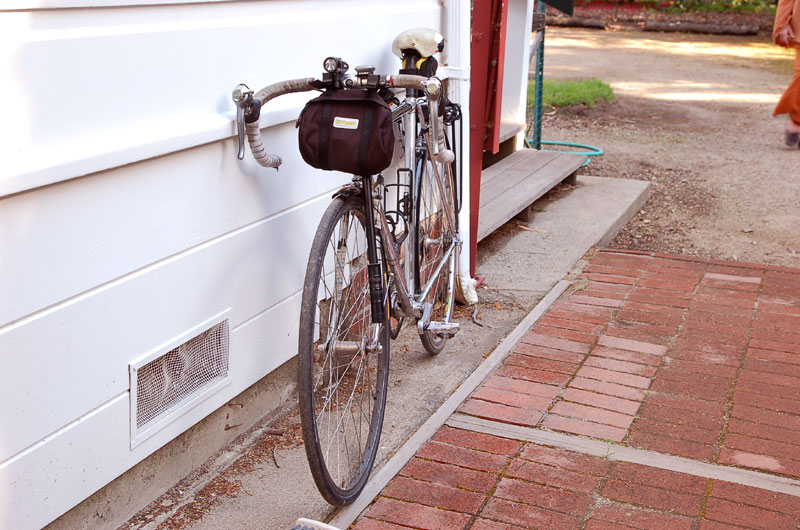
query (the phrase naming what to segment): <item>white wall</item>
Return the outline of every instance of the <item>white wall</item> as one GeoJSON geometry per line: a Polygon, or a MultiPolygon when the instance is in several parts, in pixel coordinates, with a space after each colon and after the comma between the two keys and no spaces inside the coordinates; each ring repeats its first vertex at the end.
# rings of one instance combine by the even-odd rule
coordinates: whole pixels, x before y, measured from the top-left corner
{"type": "MultiPolygon", "coordinates": [[[[501,121],[504,127],[524,126],[526,119],[527,91],[533,6],[534,0],[509,0],[504,69],[503,90],[503,97],[501,105],[501,121]]],[[[518,148],[522,147],[523,132],[518,134],[518,148]]]]}
{"type": "Polygon", "coordinates": [[[399,68],[389,46],[398,31],[417,26],[441,28],[442,8],[439,0],[307,1],[5,0],[0,6],[0,99],[5,110],[0,132],[3,165],[0,172],[0,505],[1,528],[34,528],[50,522],[294,355],[300,292],[310,240],[333,190],[350,177],[311,170],[299,157],[293,123],[307,94],[272,102],[263,114],[266,139],[285,160],[279,173],[236,158],[231,90],[240,81],[257,88],[281,79],[319,75],[323,57],[337,54],[353,65],[372,64],[385,73],[399,68]],[[133,450],[130,445],[128,364],[221,312],[231,310],[231,383],[133,450]]]}

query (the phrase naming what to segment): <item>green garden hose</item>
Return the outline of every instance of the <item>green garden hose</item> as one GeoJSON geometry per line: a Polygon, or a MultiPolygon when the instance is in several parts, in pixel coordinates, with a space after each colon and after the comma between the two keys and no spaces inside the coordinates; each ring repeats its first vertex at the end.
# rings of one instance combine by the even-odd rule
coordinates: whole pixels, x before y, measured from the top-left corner
{"type": "MultiPolygon", "coordinates": [[[[592,145],[561,141],[550,141],[542,140],[539,142],[543,145],[555,145],[559,146],[572,147],[585,150],[586,151],[566,151],[558,149],[540,149],[544,151],[568,153],[568,154],[583,155],[590,157],[599,156],[604,154],[603,149],[592,145]]],[[[530,141],[526,138],[526,147],[533,148],[530,141]]],[[[584,162],[583,166],[587,166],[591,162],[591,158],[589,158],[584,162]]]]}
{"type": "MultiPolygon", "coordinates": [[[[541,139],[543,115],[543,96],[542,92],[544,63],[544,46],[545,26],[543,25],[536,38],[532,48],[531,61],[535,57],[535,62],[533,66],[535,80],[534,95],[533,121],[529,126],[525,136],[525,145],[529,148],[580,155],[590,157],[603,155],[604,151],[597,147],[589,145],[570,142],[546,141],[541,139]],[[567,151],[547,149],[542,149],[542,145],[557,145],[582,149],[587,151],[567,151]],[[532,138],[528,139],[533,128],[532,138]]],[[[543,16],[546,12],[546,4],[541,0],[537,0],[535,12],[543,16]]],[[[583,166],[588,165],[592,158],[588,158],[583,166]]]]}

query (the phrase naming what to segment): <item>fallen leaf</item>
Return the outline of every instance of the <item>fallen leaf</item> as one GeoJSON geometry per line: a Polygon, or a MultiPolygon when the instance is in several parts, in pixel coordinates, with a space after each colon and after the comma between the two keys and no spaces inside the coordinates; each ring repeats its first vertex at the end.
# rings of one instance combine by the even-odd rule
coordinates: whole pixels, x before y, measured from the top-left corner
{"type": "Polygon", "coordinates": [[[497,310],[501,310],[505,308],[498,302],[497,301],[494,305],[494,308],[497,310]]]}
{"type": "Polygon", "coordinates": [[[520,229],[532,232],[543,233],[549,233],[547,230],[527,227],[521,224],[517,224],[517,225],[520,229]]]}

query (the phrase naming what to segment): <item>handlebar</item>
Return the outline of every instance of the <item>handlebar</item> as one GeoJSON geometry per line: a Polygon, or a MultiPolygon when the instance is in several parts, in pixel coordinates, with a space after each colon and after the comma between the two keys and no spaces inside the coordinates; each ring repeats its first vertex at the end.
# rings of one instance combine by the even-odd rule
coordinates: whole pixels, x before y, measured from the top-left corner
{"type": "MultiPolygon", "coordinates": [[[[271,84],[254,93],[246,85],[240,84],[234,90],[232,96],[237,108],[237,130],[239,143],[238,158],[244,159],[244,136],[246,136],[255,160],[264,167],[278,169],[282,162],[278,155],[267,153],[263,143],[259,122],[261,108],[269,101],[281,95],[323,88],[330,88],[330,82],[318,80],[314,78],[301,78],[271,84]]],[[[440,149],[440,131],[438,115],[438,102],[441,90],[441,82],[438,78],[404,74],[382,76],[372,75],[360,75],[356,77],[344,77],[342,84],[347,88],[396,88],[415,89],[423,91],[427,98],[431,117],[432,137],[432,155],[437,161],[446,162],[452,160],[452,153],[445,149],[440,149]]]]}
{"type": "Polygon", "coordinates": [[[305,78],[278,82],[263,88],[254,95],[245,84],[237,86],[233,93],[233,99],[237,107],[237,123],[239,146],[238,157],[241,161],[244,157],[244,134],[246,129],[247,139],[254,157],[259,164],[265,167],[278,168],[282,162],[279,156],[267,153],[264,147],[259,124],[261,106],[270,100],[282,95],[290,93],[308,91],[312,89],[311,83],[314,82],[314,78],[305,78]]]}

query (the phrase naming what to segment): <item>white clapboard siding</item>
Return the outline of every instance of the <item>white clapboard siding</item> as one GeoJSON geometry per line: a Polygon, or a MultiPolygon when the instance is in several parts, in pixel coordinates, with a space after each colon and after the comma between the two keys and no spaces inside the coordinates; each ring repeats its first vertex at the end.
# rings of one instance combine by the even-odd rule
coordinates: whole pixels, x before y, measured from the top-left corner
{"type": "MultiPolygon", "coordinates": [[[[75,186],[51,188],[2,200],[0,210],[0,248],[5,256],[16,257],[0,261],[0,326],[210,238],[273,213],[320,192],[330,179],[317,173],[316,180],[299,180],[298,171],[312,175],[299,157],[293,128],[288,124],[265,133],[268,145],[284,156],[285,163],[280,172],[258,167],[249,157],[245,164],[237,163],[233,141],[215,145],[209,150],[194,150],[152,161],[156,166],[123,168],[76,181],[75,186]]],[[[237,82],[249,81],[254,87],[283,78],[319,74],[321,58],[332,51],[303,45],[288,54],[272,53],[262,61],[244,60],[242,48],[226,49],[230,79],[220,82],[221,71],[204,67],[188,72],[137,70],[141,84],[154,83],[185,88],[184,96],[197,103],[193,107],[179,98],[178,109],[161,106],[161,95],[141,94],[142,86],[128,86],[133,80],[116,80],[116,91],[127,89],[118,99],[127,103],[116,107],[113,123],[92,123],[100,113],[92,113],[90,118],[62,114],[90,108],[80,100],[57,105],[48,111],[48,126],[32,129],[30,144],[19,146],[19,161],[30,167],[47,158],[35,150],[50,145],[78,158],[88,149],[98,149],[106,164],[113,147],[95,142],[98,136],[103,142],[119,133],[122,144],[137,143],[138,121],[145,121],[143,141],[184,126],[186,119],[194,120],[198,111],[231,110],[230,91],[237,82]],[[159,101],[152,109],[145,104],[159,101]]],[[[330,46],[355,63],[372,61],[389,72],[397,69],[397,61],[388,49],[395,31],[387,27],[382,46],[370,46],[355,37],[337,39],[330,46]]],[[[201,30],[177,32],[162,31],[172,42],[155,48],[170,50],[199,31],[198,40],[206,42],[215,26],[207,19],[201,30]]],[[[88,42],[69,57],[88,57],[85,67],[97,72],[97,48],[110,48],[119,39],[108,37],[109,43],[88,42]]],[[[289,38],[285,28],[279,32],[269,24],[255,33],[273,35],[269,49],[281,49],[279,35],[289,38]]],[[[0,94],[16,104],[8,108],[13,112],[22,112],[21,93],[0,94]]],[[[405,7],[398,12],[409,20],[393,19],[397,29],[416,22],[405,7]]],[[[129,47],[141,42],[143,29],[129,21],[132,26],[129,47]]],[[[248,17],[230,6],[244,20],[251,21],[262,3],[249,3],[248,17]]],[[[225,45],[245,29],[234,27],[219,41],[225,45]]],[[[3,127],[14,139],[11,146],[27,137],[15,128],[3,127]]],[[[50,55],[61,49],[61,40],[53,36],[46,49],[50,55]]],[[[172,7],[131,9],[159,14],[172,7]]],[[[312,2],[325,13],[333,2],[312,2]]],[[[23,64],[46,62],[45,58],[33,56],[23,64]]],[[[19,116],[19,122],[29,126],[36,118],[19,116]]],[[[85,39],[79,35],[63,38],[74,44],[85,39]]],[[[196,8],[182,7],[180,12],[187,18],[196,8]]],[[[264,2],[278,7],[303,2],[264,2]]],[[[205,5],[199,11],[217,13],[217,7],[205,5]]],[[[374,6],[356,11],[364,16],[374,11],[374,6]]],[[[366,26],[380,29],[384,22],[372,21],[366,26]]],[[[81,93],[90,87],[76,86],[70,92],[81,93]]],[[[36,103],[46,108],[53,105],[46,99],[36,103]]],[[[423,10],[423,20],[432,23],[430,14],[423,10]]],[[[59,19],[68,15],[60,12],[47,18],[59,19]]],[[[341,19],[337,9],[330,25],[341,19]]],[[[97,29],[106,27],[89,17],[97,29]]],[[[0,14],[0,21],[17,13],[0,14]]],[[[322,31],[322,27],[309,27],[307,31],[322,31]]],[[[162,64],[160,54],[151,61],[162,64]]],[[[175,147],[165,139],[165,149],[175,147]]],[[[15,166],[4,164],[6,172],[15,166]]],[[[229,122],[227,134],[234,132],[229,122]]]]}
{"type": "Polygon", "coordinates": [[[395,72],[399,66],[389,47],[394,36],[404,29],[417,26],[440,27],[441,4],[434,0],[415,1],[321,0],[305,1],[218,2],[187,5],[148,5],[131,7],[8,12],[0,12],[0,67],[9,73],[0,86],[0,101],[5,101],[3,123],[15,125],[0,127],[4,163],[0,177],[0,196],[230,136],[234,106],[229,95],[236,84],[246,82],[254,89],[280,80],[321,75],[321,61],[328,55],[342,56],[353,66],[371,63],[384,72],[395,72]]]}
{"type": "MultiPolygon", "coordinates": [[[[318,220],[329,202],[330,194],[325,194],[310,203],[222,237],[111,284],[0,332],[0,348],[4,369],[0,371],[0,403],[16,403],[12,406],[0,407],[0,425],[14,425],[13,429],[0,429],[0,463],[128,388],[128,363],[230,307],[230,325],[234,327],[301,290],[310,245],[318,220]]],[[[280,356],[278,366],[296,354],[296,348],[271,354],[280,356]]]]}
{"type": "Polygon", "coordinates": [[[234,142],[216,143],[139,163],[0,200],[0,244],[4,258],[0,264],[0,323],[13,321],[218,236],[290,208],[350,180],[346,176],[312,170],[299,159],[296,135],[292,123],[268,129],[264,139],[287,159],[280,171],[259,167],[249,154],[243,162],[236,160],[234,142]]]}
{"type": "Polygon", "coordinates": [[[311,169],[300,159],[294,122],[308,93],[269,103],[260,120],[268,147],[285,159],[279,172],[257,166],[248,152],[245,161],[237,161],[231,90],[242,81],[255,89],[283,79],[321,75],[321,61],[330,54],[344,58],[352,66],[371,63],[384,73],[396,72],[399,66],[389,47],[396,33],[412,27],[441,28],[442,4],[439,0],[284,0],[242,1],[76,0],[13,0],[0,4],[0,99],[3,103],[0,144],[0,403],[0,528],[37,528],[55,519],[296,354],[300,293],[311,238],[332,191],[350,177],[311,169]],[[128,363],[172,341],[225,310],[231,323],[230,382],[132,449],[128,363]]]}
{"type": "Polygon", "coordinates": [[[299,294],[232,331],[230,343],[231,355],[229,371],[232,382],[188,412],[172,426],[155,434],[134,449],[130,450],[129,423],[129,393],[125,391],[9,461],[0,464],[0,528],[20,530],[40,528],[115,478],[237,394],[237,388],[245,388],[257,381],[261,374],[274,370],[283,362],[284,354],[296,348],[297,339],[296,322],[299,315],[300,299],[299,294]]]}

